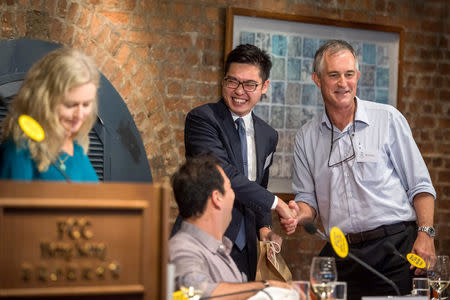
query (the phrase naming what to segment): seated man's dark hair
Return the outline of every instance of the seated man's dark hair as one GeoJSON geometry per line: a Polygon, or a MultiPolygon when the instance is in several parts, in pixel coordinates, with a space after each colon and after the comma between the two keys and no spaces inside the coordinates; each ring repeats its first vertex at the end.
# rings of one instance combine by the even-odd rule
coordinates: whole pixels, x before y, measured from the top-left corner
{"type": "Polygon", "coordinates": [[[193,216],[198,217],[202,215],[206,207],[207,199],[211,196],[213,191],[216,190],[223,194],[224,192],[224,180],[218,168],[219,162],[216,157],[209,153],[205,153],[189,158],[172,177],[172,186],[174,191],[175,199],[177,203],[180,215],[185,219],[193,216]]]}
{"type": "Polygon", "coordinates": [[[263,82],[265,82],[269,77],[272,64],[270,57],[266,52],[255,46],[250,44],[243,44],[239,45],[229,53],[226,60],[224,74],[226,75],[230,67],[231,63],[242,63],[254,65],[259,67],[260,72],[259,72],[263,82]]]}

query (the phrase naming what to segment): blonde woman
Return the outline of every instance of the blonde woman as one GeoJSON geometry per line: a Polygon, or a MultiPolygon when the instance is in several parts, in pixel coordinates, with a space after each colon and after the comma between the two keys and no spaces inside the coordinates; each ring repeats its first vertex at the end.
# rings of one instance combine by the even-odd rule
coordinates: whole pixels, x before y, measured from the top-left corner
{"type": "Polygon", "coordinates": [[[3,139],[0,145],[0,178],[20,180],[65,180],[64,171],[72,181],[98,181],[98,178],[86,154],[88,149],[89,141],[88,134],[96,120],[97,110],[97,91],[99,83],[99,72],[91,59],[79,51],[72,49],[62,48],[51,52],[32,66],[25,78],[24,82],[17,95],[11,103],[10,112],[3,123],[2,134],[3,139]],[[23,114],[29,115],[39,122],[45,133],[45,139],[39,143],[32,140],[22,131],[18,124],[18,116],[23,114]],[[56,166],[63,170],[62,173],[56,166]]]}

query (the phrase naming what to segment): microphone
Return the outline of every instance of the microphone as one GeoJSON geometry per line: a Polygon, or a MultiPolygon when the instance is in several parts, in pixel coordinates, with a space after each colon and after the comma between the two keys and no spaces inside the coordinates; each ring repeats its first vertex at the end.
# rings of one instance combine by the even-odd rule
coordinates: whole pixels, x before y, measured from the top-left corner
{"type": "Polygon", "coordinates": [[[413,253],[410,253],[405,256],[406,255],[401,254],[393,244],[389,242],[385,242],[383,245],[384,249],[388,254],[392,254],[397,256],[401,258],[408,263],[415,267],[420,269],[424,269],[426,266],[426,262],[419,256],[413,253]]]}
{"type": "MultiPolygon", "coordinates": [[[[387,283],[392,286],[398,296],[401,296],[398,286],[391,280],[366,263],[350,252],[348,252],[348,256],[368,270],[380,278],[387,283]]],[[[316,235],[323,240],[330,242],[329,238],[322,232],[316,228],[316,226],[312,223],[306,223],[304,226],[305,231],[310,234],[312,235],[316,235]]]]}
{"type": "Polygon", "coordinates": [[[409,262],[406,257],[401,254],[392,243],[388,242],[385,242],[383,246],[385,251],[389,254],[393,254],[401,258],[405,261],[409,263],[409,262]]]}

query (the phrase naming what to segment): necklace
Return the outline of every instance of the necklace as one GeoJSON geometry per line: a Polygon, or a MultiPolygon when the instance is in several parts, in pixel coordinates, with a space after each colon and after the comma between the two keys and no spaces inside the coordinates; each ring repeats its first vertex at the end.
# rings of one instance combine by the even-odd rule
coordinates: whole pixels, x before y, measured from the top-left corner
{"type": "Polygon", "coordinates": [[[62,170],[65,171],[66,169],[65,161],[69,158],[69,156],[66,152],[65,156],[66,155],[64,159],[61,159],[61,157],[58,157],[59,165],[62,170]]]}

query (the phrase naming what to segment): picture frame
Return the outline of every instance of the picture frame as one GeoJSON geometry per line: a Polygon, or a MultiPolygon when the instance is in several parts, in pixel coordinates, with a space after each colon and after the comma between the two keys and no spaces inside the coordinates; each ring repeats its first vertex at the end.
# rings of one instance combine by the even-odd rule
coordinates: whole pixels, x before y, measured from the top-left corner
{"type": "Polygon", "coordinates": [[[400,70],[403,62],[403,41],[404,31],[402,27],[346,21],[289,14],[285,14],[232,7],[227,8],[225,40],[225,57],[236,46],[243,43],[253,44],[269,53],[273,64],[269,80],[269,89],[254,108],[253,112],[274,127],[279,132],[279,141],[273,164],[270,170],[269,191],[276,193],[292,193],[291,178],[295,134],[299,128],[316,114],[322,114],[324,109],[320,91],[315,85],[311,78],[313,61],[315,52],[327,39],[344,39],[354,47],[357,54],[361,76],[358,83],[357,96],[362,99],[389,104],[396,107],[401,99],[401,89],[398,84],[402,82],[400,70]]]}

